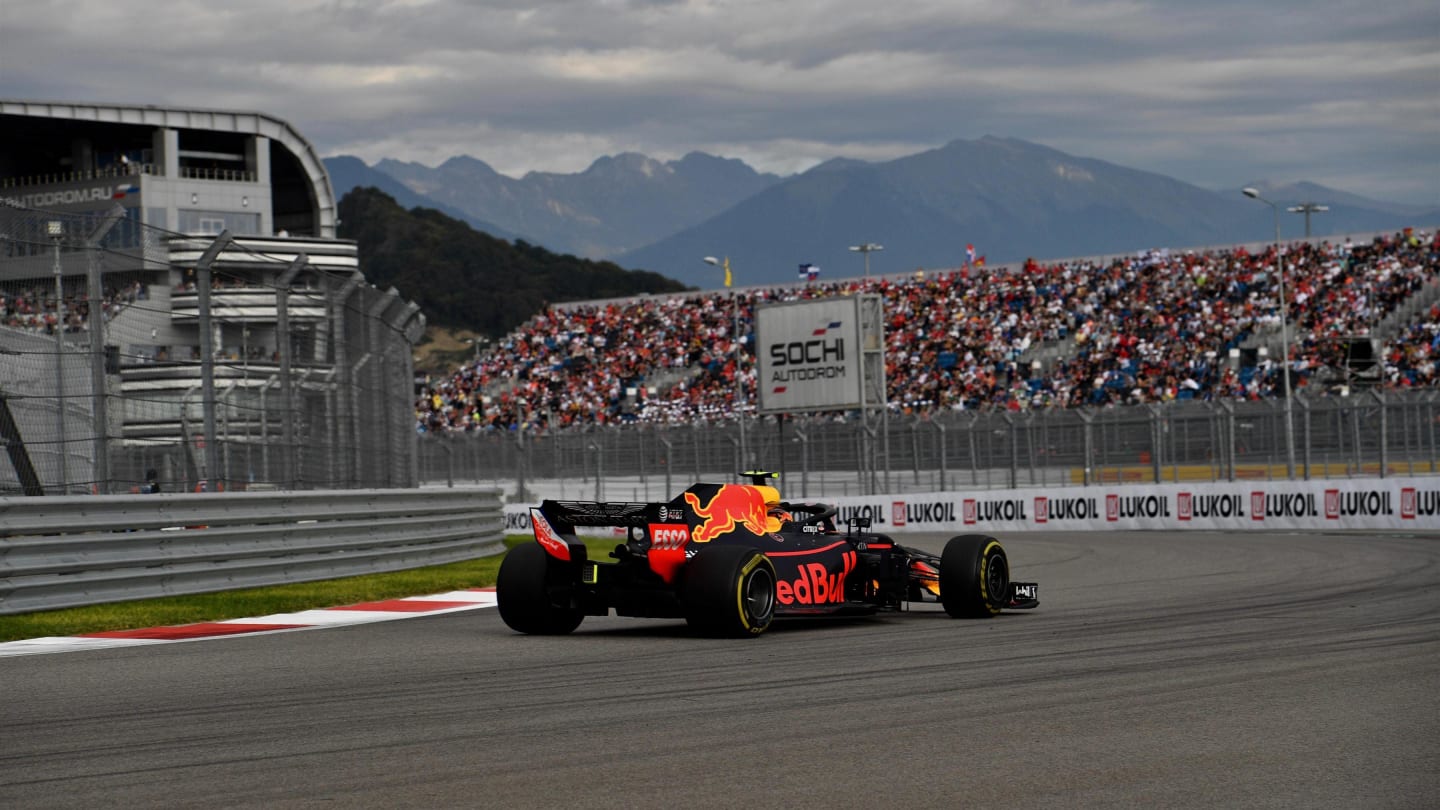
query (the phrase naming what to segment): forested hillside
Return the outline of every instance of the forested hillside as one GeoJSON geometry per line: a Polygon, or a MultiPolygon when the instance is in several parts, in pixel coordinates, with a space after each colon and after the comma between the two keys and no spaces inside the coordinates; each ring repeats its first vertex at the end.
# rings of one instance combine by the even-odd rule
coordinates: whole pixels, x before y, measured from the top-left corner
{"type": "Polygon", "coordinates": [[[338,236],[358,242],[361,269],[367,280],[379,287],[395,286],[405,298],[419,304],[431,325],[470,330],[495,337],[506,333],[551,302],[617,297],[650,292],[669,292],[687,289],[684,284],[656,273],[626,270],[610,262],[597,262],[555,253],[519,240],[511,243],[474,230],[468,225],[429,208],[405,210],[390,196],[374,188],[354,188],[340,200],[338,236]]]}

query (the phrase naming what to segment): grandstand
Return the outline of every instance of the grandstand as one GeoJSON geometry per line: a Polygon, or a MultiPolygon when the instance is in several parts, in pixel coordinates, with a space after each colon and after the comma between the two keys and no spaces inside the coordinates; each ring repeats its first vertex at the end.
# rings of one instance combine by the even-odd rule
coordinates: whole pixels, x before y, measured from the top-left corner
{"type": "MultiPolygon", "coordinates": [[[[1154,250],[1135,255],[994,267],[968,267],[934,273],[740,290],[742,333],[749,333],[754,307],[770,302],[871,292],[885,296],[889,408],[900,415],[962,410],[1021,411],[1223,399],[1262,400],[1282,396],[1276,250],[1269,244],[1194,251],[1154,250]]],[[[675,424],[732,420],[754,409],[754,360],[742,337],[739,369],[734,365],[728,291],[554,305],[445,379],[427,383],[417,404],[418,430],[433,432],[559,428],[633,422],[675,424]],[[736,403],[734,379],[738,372],[747,395],[736,403]]],[[[1360,239],[1296,241],[1284,247],[1292,380],[1301,394],[1350,393],[1361,388],[1434,386],[1436,379],[1431,344],[1440,332],[1440,232],[1410,230],[1360,239]]]]}
{"type": "MultiPolygon", "coordinates": [[[[191,486],[197,479],[294,485],[327,481],[338,471],[348,484],[360,483],[366,469],[382,467],[377,483],[413,481],[413,466],[388,453],[380,465],[360,462],[367,436],[410,435],[411,348],[424,330],[418,308],[363,283],[354,242],[336,239],[336,202],[320,156],[290,124],[263,113],[120,105],[0,100],[0,349],[19,357],[0,376],[0,392],[14,415],[15,428],[46,491],[119,489],[159,481],[168,489],[191,486]],[[213,261],[213,291],[203,302],[195,271],[197,260],[222,231],[232,239],[213,261]],[[205,470],[203,426],[218,417],[224,448],[217,470],[205,470]],[[202,401],[202,344],[211,342],[217,401],[202,401]],[[337,426],[363,414],[376,420],[364,429],[337,426]],[[297,429],[305,442],[284,441],[297,429]],[[289,304],[283,320],[278,305],[283,296],[289,304]],[[370,388],[400,392],[379,397],[370,388]]],[[[0,487],[17,487],[17,479],[0,474],[0,487]]],[[[385,439],[386,451],[403,446],[385,439]]]]}

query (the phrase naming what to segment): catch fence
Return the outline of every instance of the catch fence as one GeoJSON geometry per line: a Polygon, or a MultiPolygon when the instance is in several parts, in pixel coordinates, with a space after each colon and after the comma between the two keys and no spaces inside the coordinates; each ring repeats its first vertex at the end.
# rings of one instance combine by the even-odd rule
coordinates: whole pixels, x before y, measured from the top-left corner
{"type": "Polygon", "coordinates": [[[736,481],[740,471],[757,468],[782,473],[781,490],[791,498],[1032,487],[1079,487],[1109,483],[1307,479],[1434,474],[1440,457],[1440,391],[1368,391],[1348,396],[1296,396],[1291,402],[1292,443],[1286,441],[1285,401],[1181,401],[1143,406],[1013,412],[955,412],[864,421],[792,417],[749,421],[746,428],[747,458],[741,458],[739,430],[735,423],[679,426],[633,425],[538,434],[487,432],[425,435],[419,441],[420,479],[430,484],[483,483],[503,488],[514,501],[543,497],[626,500],[665,500],[695,480],[736,481]]]}

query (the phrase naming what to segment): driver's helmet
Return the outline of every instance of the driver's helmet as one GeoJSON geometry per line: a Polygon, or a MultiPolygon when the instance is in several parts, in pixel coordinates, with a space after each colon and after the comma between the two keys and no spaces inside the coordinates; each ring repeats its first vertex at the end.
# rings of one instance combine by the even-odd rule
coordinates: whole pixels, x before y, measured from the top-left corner
{"type": "Polygon", "coordinates": [[[767,514],[767,531],[778,531],[783,523],[793,521],[793,515],[782,506],[779,492],[776,488],[763,485],[758,485],[754,488],[759,491],[764,500],[767,514]]]}

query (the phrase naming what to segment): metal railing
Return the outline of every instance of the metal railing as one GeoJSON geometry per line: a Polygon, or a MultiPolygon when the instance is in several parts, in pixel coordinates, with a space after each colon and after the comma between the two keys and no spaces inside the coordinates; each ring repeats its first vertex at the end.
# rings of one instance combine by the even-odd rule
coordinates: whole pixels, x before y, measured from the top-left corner
{"type": "Polygon", "coordinates": [[[52,498],[0,497],[0,615],[174,595],[191,594],[325,579],[449,563],[499,553],[503,548],[501,503],[494,489],[417,490],[412,489],[289,493],[245,493],[190,495],[59,496],[52,498]]]}

